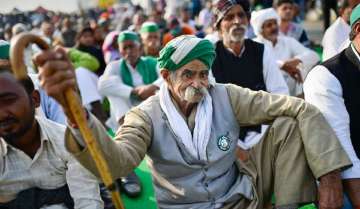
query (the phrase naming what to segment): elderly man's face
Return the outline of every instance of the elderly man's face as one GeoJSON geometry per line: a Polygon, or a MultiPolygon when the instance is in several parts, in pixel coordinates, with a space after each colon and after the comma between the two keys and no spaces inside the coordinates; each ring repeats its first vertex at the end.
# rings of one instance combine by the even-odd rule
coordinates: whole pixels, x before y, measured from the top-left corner
{"type": "Polygon", "coordinates": [[[220,25],[220,34],[221,34],[224,41],[236,42],[240,42],[243,40],[247,30],[248,22],[247,14],[246,13],[240,5],[234,5],[225,15],[223,19],[221,20],[220,25]]]}
{"type": "Polygon", "coordinates": [[[166,76],[162,73],[164,78],[168,85],[173,96],[182,102],[191,103],[197,103],[201,101],[206,92],[208,87],[209,87],[209,83],[208,78],[209,70],[206,65],[204,65],[201,61],[197,60],[193,60],[171,74],[166,76]]]}
{"type": "Polygon", "coordinates": [[[132,65],[135,65],[140,56],[141,51],[140,48],[140,43],[130,40],[126,40],[120,43],[119,44],[119,51],[122,57],[128,62],[132,65]]]}
{"type": "Polygon", "coordinates": [[[284,3],[279,6],[278,5],[277,11],[281,19],[281,20],[286,21],[291,21],[293,19],[294,13],[294,5],[290,3],[284,3]]]}
{"type": "Polygon", "coordinates": [[[276,19],[269,19],[264,22],[262,28],[262,34],[264,38],[270,41],[275,42],[277,39],[278,33],[279,31],[277,21],[276,19]]]}

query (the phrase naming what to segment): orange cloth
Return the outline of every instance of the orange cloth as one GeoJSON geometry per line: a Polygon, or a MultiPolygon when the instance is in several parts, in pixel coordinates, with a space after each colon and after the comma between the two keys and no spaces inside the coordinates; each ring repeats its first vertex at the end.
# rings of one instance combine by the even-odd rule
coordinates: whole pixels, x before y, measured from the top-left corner
{"type": "MultiPolygon", "coordinates": [[[[187,25],[183,25],[182,28],[182,33],[179,35],[194,35],[195,33],[195,32],[191,27],[187,25]]],[[[164,34],[163,39],[163,45],[165,45],[170,41],[175,38],[169,31],[168,33],[164,34]]]]}

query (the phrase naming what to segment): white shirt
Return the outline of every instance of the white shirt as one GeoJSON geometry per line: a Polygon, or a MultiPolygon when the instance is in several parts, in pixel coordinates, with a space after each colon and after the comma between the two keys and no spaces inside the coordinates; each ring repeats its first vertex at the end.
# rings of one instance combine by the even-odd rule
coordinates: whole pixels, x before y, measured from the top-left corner
{"type": "MultiPolygon", "coordinates": [[[[355,152],[351,142],[350,133],[350,126],[349,128],[350,121],[348,112],[347,112],[343,97],[341,84],[333,74],[324,66],[318,65],[310,72],[304,84],[305,100],[319,108],[335,132],[343,147],[354,165],[352,167],[342,172],[342,179],[356,178],[360,178],[360,161],[355,152]]],[[[360,60],[358,53],[352,47],[356,55],[360,60]]]]}
{"type": "MultiPolygon", "coordinates": [[[[299,67],[301,71],[302,77],[304,79],[310,70],[316,63],[320,61],[319,56],[313,51],[305,47],[299,42],[295,39],[291,37],[285,37],[287,36],[278,35],[277,42],[274,46],[269,40],[267,40],[261,36],[259,36],[253,40],[264,44],[271,48],[277,64],[280,69],[284,64],[284,62],[290,59],[295,58],[299,59],[302,63],[299,67]]],[[[303,90],[302,89],[302,84],[298,82],[294,79],[285,71],[281,70],[281,72],[288,86],[291,96],[296,96],[302,94],[303,90]]]]}
{"type": "Polygon", "coordinates": [[[340,52],[341,51],[341,46],[349,37],[351,30],[350,26],[340,17],[338,17],[334,23],[326,30],[322,40],[323,52],[323,60],[326,60],[334,56],[340,52]]]}
{"type": "MultiPolygon", "coordinates": [[[[37,151],[33,159],[20,150],[6,143],[4,139],[0,138],[0,202],[4,203],[13,200],[19,192],[27,189],[37,187],[43,189],[57,189],[67,184],[75,204],[74,208],[91,209],[100,209],[104,208],[100,195],[99,183],[96,178],[77,161],[66,149],[64,144],[65,130],[65,126],[53,122],[44,118],[36,117],[40,128],[40,132],[41,146],[37,151]]],[[[43,209],[52,209],[56,208],[66,209],[64,205],[43,206],[43,209]]]]}
{"type": "Polygon", "coordinates": [[[87,109],[91,111],[91,103],[97,101],[102,101],[102,97],[99,92],[98,89],[97,84],[99,79],[97,75],[89,70],[85,68],[81,67],[79,67],[75,70],[77,81],[77,83],[79,88],[82,101],[82,103],[87,109]]]}

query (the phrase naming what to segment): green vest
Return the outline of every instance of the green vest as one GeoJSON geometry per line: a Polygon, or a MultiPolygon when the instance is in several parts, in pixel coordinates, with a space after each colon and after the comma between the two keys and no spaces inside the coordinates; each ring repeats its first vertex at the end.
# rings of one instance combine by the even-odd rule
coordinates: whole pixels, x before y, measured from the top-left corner
{"type": "MultiPolygon", "coordinates": [[[[144,84],[150,84],[156,80],[157,80],[158,76],[157,71],[157,61],[155,58],[149,57],[140,57],[138,62],[136,66],[136,70],[139,72],[142,77],[144,84]]],[[[120,72],[122,79],[122,80],[126,85],[134,87],[133,84],[133,79],[130,70],[129,70],[125,60],[121,58],[120,67],[120,72]]]]}

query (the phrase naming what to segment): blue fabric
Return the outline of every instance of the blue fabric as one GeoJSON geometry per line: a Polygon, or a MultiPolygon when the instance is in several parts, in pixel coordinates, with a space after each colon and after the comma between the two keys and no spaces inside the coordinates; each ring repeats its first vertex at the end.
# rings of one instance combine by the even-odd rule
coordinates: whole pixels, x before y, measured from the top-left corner
{"type": "Polygon", "coordinates": [[[41,100],[41,107],[44,113],[46,118],[53,121],[61,124],[66,125],[66,117],[61,107],[54,99],[47,95],[43,89],[39,89],[40,96],[41,100]]]}

